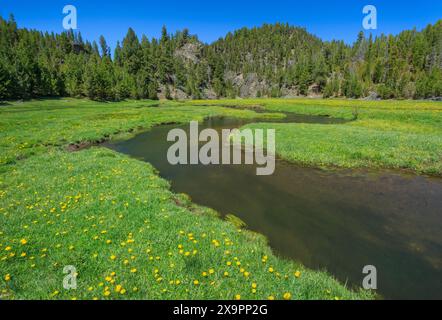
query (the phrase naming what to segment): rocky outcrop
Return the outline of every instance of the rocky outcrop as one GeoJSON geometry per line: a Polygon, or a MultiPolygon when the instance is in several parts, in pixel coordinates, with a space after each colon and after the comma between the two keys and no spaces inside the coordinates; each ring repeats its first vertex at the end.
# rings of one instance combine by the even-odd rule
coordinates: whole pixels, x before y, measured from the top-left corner
{"type": "Polygon", "coordinates": [[[237,88],[239,93],[239,97],[244,98],[253,98],[257,97],[261,95],[267,91],[268,87],[265,81],[259,79],[257,73],[250,73],[245,75],[241,74],[236,74],[230,71],[226,72],[224,78],[225,82],[230,83],[236,88],[237,88]]]}
{"type": "Polygon", "coordinates": [[[186,43],[175,51],[175,57],[181,58],[184,62],[193,63],[195,64],[199,62],[201,58],[201,51],[203,47],[202,43],[196,42],[190,42],[186,43]]]}

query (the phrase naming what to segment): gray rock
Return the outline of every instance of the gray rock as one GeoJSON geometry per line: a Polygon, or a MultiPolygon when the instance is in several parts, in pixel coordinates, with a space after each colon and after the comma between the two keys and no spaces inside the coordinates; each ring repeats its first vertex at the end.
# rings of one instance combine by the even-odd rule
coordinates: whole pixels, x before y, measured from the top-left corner
{"type": "Polygon", "coordinates": [[[195,64],[199,62],[201,57],[201,51],[203,47],[204,46],[200,43],[196,42],[190,42],[185,44],[181,47],[175,50],[175,56],[180,58],[184,60],[186,62],[194,63],[195,64]]]}
{"type": "Polygon", "coordinates": [[[371,101],[380,100],[380,96],[375,92],[374,91],[370,91],[368,95],[363,99],[366,100],[371,101]]]}

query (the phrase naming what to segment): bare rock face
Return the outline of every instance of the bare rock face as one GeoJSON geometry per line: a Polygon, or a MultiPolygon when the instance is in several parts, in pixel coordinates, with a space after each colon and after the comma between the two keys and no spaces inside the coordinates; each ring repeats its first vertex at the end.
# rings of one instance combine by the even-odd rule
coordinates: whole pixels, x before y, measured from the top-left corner
{"type": "Polygon", "coordinates": [[[196,42],[188,42],[181,47],[176,50],[175,52],[175,56],[180,58],[186,62],[190,62],[195,64],[199,62],[201,57],[201,51],[203,47],[204,46],[200,43],[196,42]]]}
{"type": "Polygon", "coordinates": [[[378,95],[379,94],[373,91],[369,92],[369,93],[367,97],[365,97],[365,100],[380,100],[380,96],[378,95]]]}
{"type": "Polygon", "coordinates": [[[299,92],[297,88],[295,87],[285,87],[281,89],[281,91],[282,97],[287,98],[294,98],[299,96],[299,92]]]}
{"type": "MultiPolygon", "coordinates": [[[[170,97],[175,100],[184,100],[189,98],[189,96],[182,90],[178,88],[172,87],[174,86],[169,86],[170,97]]],[[[158,98],[161,99],[167,99],[166,94],[166,86],[164,85],[160,85],[158,94],[158,98]]]]}
{"type": "Polygon", "coordinates": [[[172,91],[171,95],[173,99],[178,100],[184,100],[189,98],[187,94],[182,90],[178,88],[174,88],[172,91]]]}
{"type": "Polygon", "coordinates": [[[318,84],[312,84],[308,89],[308,97],[313,98],[317,98],[322,97],[322,94],[320,92],[320,88],[318,84]]]}
{"type": "Polygon", "coordinates": [[[244,98],[254,98],[258,96],[258,93],[263,93],[266,89],[266,85],[265,81],[260,81],[256,73],[249,73],[245,75],[241,74],[236,74],[230,71],[224,75],[224,80],[233,84],[233,86],[239,89],[239,97],[244,98]]]}
{"type": "Polygon", "coordinates": [[[204,99],[210,99],[208,100],[217,99],[217,96],[214,90],[209,88],[205,88],[204,90],[203,88],[203,92],[202,94],[204,99]]]}

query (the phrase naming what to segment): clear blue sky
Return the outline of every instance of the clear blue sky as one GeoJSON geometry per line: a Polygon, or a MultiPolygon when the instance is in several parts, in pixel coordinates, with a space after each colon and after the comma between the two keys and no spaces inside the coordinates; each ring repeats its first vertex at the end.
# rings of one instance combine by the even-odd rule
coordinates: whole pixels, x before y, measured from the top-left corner
{"type": "Polygon", "coordinates": [[[390,33],[395,34],[403,30],[415,27],[419,29],[442,18],[442,0],[436,0],[289,0],[270,0],[266,1],[248,0],[225,0],[221,1],[203,0],[174,0],[166,1],[132,0],[107,1],[99,0],[54,0],[50,1],[40,0],[0,0],[0,15],[5,18],[12,12],[20,27],[24,27],[47,31],[62,32],[62,8],[68,4],[76,5],[78,12],[78,28],[84,39],[95,40],[102,34],[106,37],[110,46],[114,47],[117,40],[121,40],[129,27],[133,27],[138,35],[159,36],[163,24],[167,26],[170,32],[187,27],[192,34],[197,34],[202,41],[211,42],[223,36],[228,32],[244,26],[258,26],[264,23],[287,22],[292,25],[301,26],[324,40],[341,39],[349,43],[354,41],[358,32],[362,29],[362,8],[368,4],[376,5],[378,12],[378,30],[373,34],[390,33]]]}

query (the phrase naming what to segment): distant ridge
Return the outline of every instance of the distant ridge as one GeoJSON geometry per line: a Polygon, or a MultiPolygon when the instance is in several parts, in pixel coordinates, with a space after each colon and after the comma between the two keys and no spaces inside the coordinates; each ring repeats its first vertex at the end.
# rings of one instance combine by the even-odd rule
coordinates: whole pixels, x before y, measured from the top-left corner
{"type": "Polygon", "coordinates": [[[131,28],[118,46],[112,56],[103,36],[96,42],[84,41],[80,35],[71,31],[60,34],[51,34],[18,28],[12,16],[6,21],[0,17],[0,100],[25,99],[35,97],[61,96],[86,97],[97,100],[119,100],[128,98],[173,99],[276,97],[315,96],[378,99],[418,99],[437,98],[442,96],[442,20],[420,31],[414,30],[403,31],[396,36],[365,37],[362,31],[353,45],[348,45],[341,41],[324,41],[300,28],[278,23],[259,27],[239,29],[210,44],[202,43],[186,29],[172,35],[163,27],[161,38],[149,40],[145,35],[140,40],[131,28]]]}

